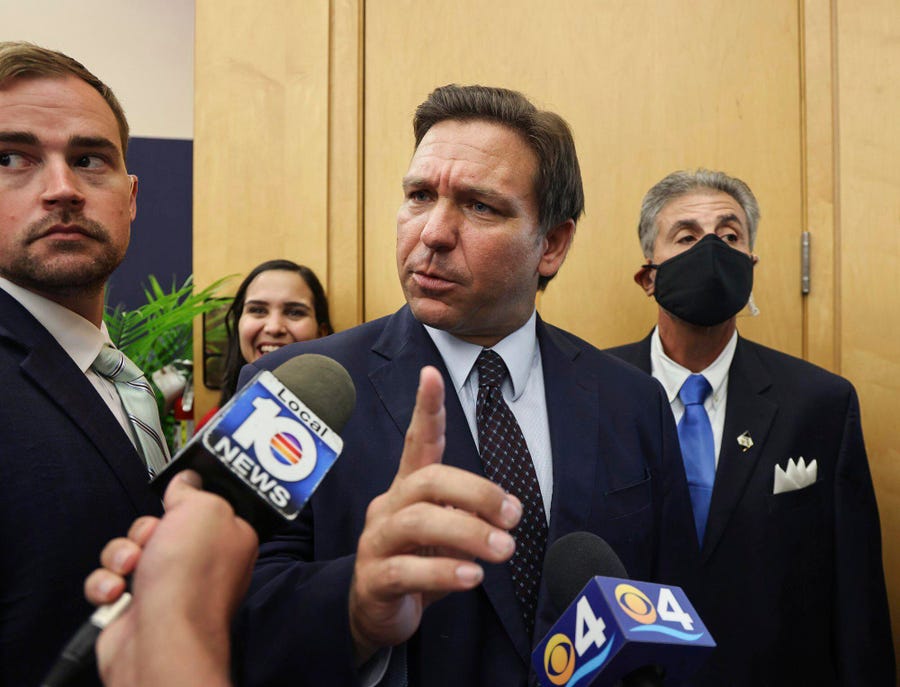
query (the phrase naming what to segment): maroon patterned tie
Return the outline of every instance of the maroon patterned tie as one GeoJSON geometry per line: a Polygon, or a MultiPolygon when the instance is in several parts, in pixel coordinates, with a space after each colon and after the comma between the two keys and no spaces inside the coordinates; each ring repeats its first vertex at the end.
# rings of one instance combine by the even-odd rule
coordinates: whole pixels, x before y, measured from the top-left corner
{"type": "Polygon", "coordinates": [[[531,457],[519,424],[501,394],[501,383],[509,375],[505,364],[495,350],[483,349],[477,361],[479,380],[476,414],[480,452],[486,476],[520,499],[524,508],[520,524],[511,532],[516,541],[516,549],[510,563],[515,592],[522,606],[523,616],[529,637],[532,633],[543,559],[547,536],[547,525],[542,497],[531,457]]]}

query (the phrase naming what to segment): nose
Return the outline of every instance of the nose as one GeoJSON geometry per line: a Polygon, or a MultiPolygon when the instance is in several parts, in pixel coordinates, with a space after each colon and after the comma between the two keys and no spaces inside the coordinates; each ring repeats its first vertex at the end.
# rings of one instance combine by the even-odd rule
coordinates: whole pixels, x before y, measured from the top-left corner
{"type": "Polygon", "coordinates": [[[422,243],[434,252],[450,251],[456,244],[458,237],[460,214],[457,208],[449,200],[441,199],[434,205],[430,211],[420,236],[422,243]]]}
{"type": "Polygon", "coordinates": [[[84,204],[85,198],[80,188],[80,182],[75,172],[67,161],[50,159],[45,164],[45,187],[41,197],[44,204],[52,207],[54,206],[79,207],[84,204]]]}
{"type": "Polygon", "coordinates": [[[284,319],[280,313],[273,312],[269,314],[264,323],[264,330],[266,334],[275,337],[283,335],[287,330],[284,321],[284,319]]]}

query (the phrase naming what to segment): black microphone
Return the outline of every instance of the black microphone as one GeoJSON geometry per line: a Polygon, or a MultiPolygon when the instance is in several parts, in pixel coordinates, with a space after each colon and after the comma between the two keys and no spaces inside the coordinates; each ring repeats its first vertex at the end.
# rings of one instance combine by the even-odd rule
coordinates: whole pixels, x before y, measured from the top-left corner
{"type": "MultiPolygon", "coordinates": [[[[204,490],[217,494],[229,502],[237,514],[253,526],[261,541],[295,518],[337,458],[344,446],[339,434],[352,413],[357,398],[353,382],[346,370],[333,359],[317,354],[303,354],[289,360],[271,372],[259,372],[213,416],[150,484],[161,496],[174,475],[185,469],[193,469],[202,476],[204,490]]],[[[101,631],[128,609],[131,597],[127,592],[115,602],[98,608],[67,644],[41,687],[64,687],[94,660],[94,645],[101,631]]]]}
{"type": "Polygon", "coordinates": [[[628,579],[625,567],[608,543],[590,532],[575,532],[560,538],[551,545],[545,557],[543,573],[551,603],[561,616],[532,653],[532,664],[541,684],[550,687],[569,684],[588,687],[650,687],[678,684],[692,674],[716,644],[680,588],[628,579]]]}
{"type": "Polygon", "coordinates": [[[590,580],[595,576],[622,578],[628,578],[627,570],[617,554],[605,540],[595,534],[587,532],[572,532],[561,537],[552,543],[545,556],[542,577],[546,582],[550,600],[555,612],[561,614],[572,602],[590,580]]]}

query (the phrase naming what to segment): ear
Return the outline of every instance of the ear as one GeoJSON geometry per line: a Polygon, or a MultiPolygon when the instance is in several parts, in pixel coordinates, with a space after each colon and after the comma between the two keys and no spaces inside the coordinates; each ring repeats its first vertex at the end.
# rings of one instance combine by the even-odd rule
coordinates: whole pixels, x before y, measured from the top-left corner
{"type": "Polygon", "coordinates": [[[136,200],[138,188],[138,176],[131,174],[128,175],[131,182],[130,199],[130,216],[131,220],[134,220],[136,213],[136,200]]]}
{"type": "Polygon", "coordinates": [[[642,266],[634,275],[633,279],[645,292],[647,296],[653,296],[655,289],[655,270],[650,267],[650,263],[648,260],[648,263],[642,266]]]}
{"type": "Polygon", "coordinates": [[[757,265],[760,259],[758,255],[751,253],[750,256],[754,267],[757,265]]]}
{"type": "Polygon", "coordinates": [[[542,239],[543,245],[543,250],[538,268],[539,275],[546,277],[552,277],[558,272],[566,257],[574,237],[575,229],[575,221],[570,219],[550,229],[542,239]]]}

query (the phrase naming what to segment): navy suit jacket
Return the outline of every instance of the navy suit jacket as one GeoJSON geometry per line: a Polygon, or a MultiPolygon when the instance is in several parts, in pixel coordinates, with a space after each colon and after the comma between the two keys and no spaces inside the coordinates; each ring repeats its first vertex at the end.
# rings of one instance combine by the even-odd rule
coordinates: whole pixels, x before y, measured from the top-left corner
{"type": "MultiPolygon", "coordinates": [[[[881,555],[880,523],[863,440],[858,400],[852,385],[846,380],[802,360],[740,338],[729,372],[724,430],[706,532],[699,559],[685,589],[719,646],[697,680],[697,685],[724,686],[864,685],[870,687],[896,685],[894,658],[881,555]],[[809,488],[773,495],[775,467],[800,458],[817,461],[817,481],[809,488]],[[737,441],[737,437],[747,431],[754,444],[744,451],[737,441]]],[[[607,351],[651,373],[649,336],[640,342],[607,351]]]]}
{"type": "MultiPolygon", "coordinates": [[[[348,620],[348,596],[356,547],[369,501],[389,488],[395,474],[414,404],[420,368],[434,364],[445,377],[447,424],[445,462],[483,475],[478,451],[442,359],[424,328],[405,307],[393,315],[323,339],[289,346],[264,357],[255,367],[272,369],[298,353],[317,352],[334,358],[348,370],[356,385],[358,403],[343,432],[344,452],[298,519],[285,534],[262,546],[249,597],[240,614],[235,649],[244,684],[254,685],[350,685],[356,682],[348,620]]],[[[549,542],[571,531],[593,531],[611,544],[635,579],[673,579],[686,549],[696,551],[696,539],[690,521],[690,505],[673,422],[664,393],[656,382],[580,340],[538,320],[537,333],[542,355],[553,457],[554,486],[549,527],[549,542]]],[[[556,618],[542,587],[533,638],[527,636],[506,565],[487,565],[483,584],[473,591],[449,595],[426,609],[419,630],[406,645],[409,685],[526,685],[531,650],[556,618]]],[[[240,378],[244,383],[256,369],[248,365],[240,378]]]]}
{"type": "MultiPolygon", "coordinates": [[[[99,565],[99,553],[109,539],[124,535],[135,518],[143,514],[161,514],[161,503],[148,488],[146,468],[123,430],[89,381],[44,327],[4,291],[0,291],[0,513],[0,685],[32,687],[39,684],[65,642],[94,609],[84,600],[83,583],[87,574],[99,565]]],[[[100,684],[94,670],[81,684],[100,684]]]]}

